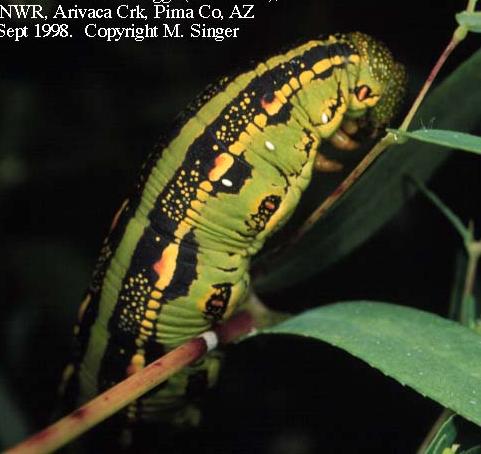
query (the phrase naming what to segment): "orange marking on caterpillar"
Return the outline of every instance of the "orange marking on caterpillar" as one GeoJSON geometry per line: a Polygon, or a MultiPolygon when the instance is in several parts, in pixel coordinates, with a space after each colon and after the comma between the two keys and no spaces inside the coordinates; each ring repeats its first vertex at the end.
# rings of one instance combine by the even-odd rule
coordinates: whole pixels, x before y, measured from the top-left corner
{"type": "Polygon", "coordinates": [[[223,153],[216,157],[214,163],[214,167],[210,171],[208,177],[210,181],[216,181],[220,179],[229,169],[234,163],[234,159],[229,153],[223,153]]]}
{"type": "Polygon", "coordinates": [[[158,281],[156,283],[156,288],[161,290],[165,288],[171,281],[175,271],[177,258],[179,250],[179,246],[173,242],[167,246],[162,253],[161,257],[153,266],[154,271],[156,272],[159,277],[158,281]]]}
{"type": "MultiPolygon", "coordinates": [[[[266,111],[269,116],[272,116],[278,113],[282,107],[283,103],[282,100],[275,94],[271,93],[261,98],[261,107],[266,111]]],[[[283,95],[284,99],[286,98],[283,95]]]]}

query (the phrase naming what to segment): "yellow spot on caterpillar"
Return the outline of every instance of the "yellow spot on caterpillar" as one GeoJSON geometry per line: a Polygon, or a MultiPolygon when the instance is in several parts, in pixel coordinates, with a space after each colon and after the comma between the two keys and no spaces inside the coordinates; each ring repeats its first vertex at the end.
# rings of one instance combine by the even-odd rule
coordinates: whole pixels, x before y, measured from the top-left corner
{"type": "Polygon", "coordinates": [[[147,305],[148,309],[158,310],[161,306],[161,304],[156,301],[150,299],[147,305]]]}
{"type": "Polygon", "coordinates": [[[297,78],[294,77],[289,80],[289,84],[293,90],[297,90],[301,87],[300,86],[299,82],[297,78]]]}
{"type": "Polygon", "coordinates": [[[259,114],[254,117],[254,123],[261,128],[263,128],[266,126],[267,122],[267,116],[264,114],[259,114]]]}
{"type": "Polygon", "coordinates": [[[147,310],[145,313],[145,317],[150,320],[155,320],[156,318],[156,312],[152,310],[147,310]]]}
{"type": "MultiPolygon", "coordinates": [[[[182,238],[190,231],[191,227],[191,225],[184,220],[181,220],[175,232],[176,239],[177,238],[182,238]]],[[[197,214],[192,209],[188,208],[186,212],[188,218],[192,218],[197,214]]]]}
{"type": "Polygon", "coordinates": [[[335,55],[337,56],[334,56],[331,60],[334,66],[335,65],[341,65],[342,63],[342,59],[339,55],[335,55]]]}
{"type": "Polygon", "coordinates": [[[141,324],[144,327],[148,329],[153,329],[154,326],[153,323],[147,320],[143,320],[141,324]]]}
{"type": "Polygon", "coordinates": [[[240,142],[236,142],[229,146],[229,150],[232,154],[237,155],[238,155],[244,151],[245,150],[245,146],[241,143],[240,142]]]}
{"type": "Polygon", "coordinates": [[[332,63],[331,63],[330,59],[324,59],[315,63],[312,69],[316,74],[320,74],[327,70],[331,67],[332,63]]]}
{"type": "Polygon", "coordinates": [[[241,143],[246,144],[250,143],[250,139],[251,141],[249,134],[247,134],[244,130],[239,136],[239,142],[243,142],[241,143]]]}
{"type": "Polygon", "coordinates": [[[276,98],[278,98],[282,104],[284,104],[288,102],[288,100],[284,94],[283,94],[281,90],[278,90],[274,92],[276,98]]]}
{"type": "Polygon", "coordinates": [[[202,181],[199,186],[200,188],[201,189],[207,192],[211,192],[213,189],[213,188],[212,184],[208,181],[202,181]]]}
{"type": "Polygon", "coordinates": [[[127,375],[131,375],[137,372],[145,366],[145,359],[143,355],[139,353],[133,355],[131,361],[131,362],[127,369],[127,375]]]}
{"type": "MultiPolygon", "coordinates": [[[[197,199],[201,202],[206,202],[209,198],[210,197],[208,193],[204,192],[205,191],[198,190],[196,194],[197,199]]],[[[198,206],[201,207],[201,205],[198,206]]]]}
{"type": "Polygon", "coordinates": [[[144,366],[145,362],[145,359],[143,355],[139,354],[134,354],[131,360],[131,363],[140,366],[144,366]]]}
{"type": "Polygon", "coordinates": [[[162,293],[158,291],[155,290],[151,292],[151,297],[155,299],[160,299],[162,295],[162,293]]]}
{"type": "MultiPolygon", "coordinates": [[[[186,212],[188,218],[193,219],[198,219],[199,217],[199,215],[193,210],[189,208],[188,208],[186,212]]],[[[189,228],[187,230],[191,229],[190,228],[190,225],[189,228]]],[[[180,236],[182,236],[181,234],[180,236]]]]}
{"type": "Polygon", "coordinates": [[[299,80],[301,84],[301,85],[305,85],[309,83],[314,77],[314,72],[310,70],[300,73],[299,80]]]}
{"type": "Polygon", "coordinates": [[[191,207],[196,210],[199,211],[202,209],[203,203],[199,200],[193,200],[191,203],[191,207]]]}
{"type": "Polygon", "coordinates": [[[258,127],[252,123],[249,123],[246,127],[246,132],[252,136],[258,133],[260,133],[260,131],[258,127]]]}
{"type": "Polygon", "coordinates": [[[210,181],[217,181],[227,172],[234,162],[234,158],[230,154],[226,153],[222,153],[215,159],[214,166],[210,171],[208,177],[210,181]]]}
{"type": "Polygon", "coordinates": [[[351,56],[350,54],[349,60],[350,62],[355,64],[359,63],[360,59],[360,56],[357,54],[352,54],[351,56]]]}
{"type": "Polygon", "coordinates": [[[213,148],[214,151],[217,151],[219,148],[220,147],[216,144],[214,144],[212,148],[213,148]]]}
{"type": "Polygon", "coordinates": [[[291,87],[287,84],[284,84],[281,89],[282,93],[287,97],[291,95],[293,91],[291,87]]]}

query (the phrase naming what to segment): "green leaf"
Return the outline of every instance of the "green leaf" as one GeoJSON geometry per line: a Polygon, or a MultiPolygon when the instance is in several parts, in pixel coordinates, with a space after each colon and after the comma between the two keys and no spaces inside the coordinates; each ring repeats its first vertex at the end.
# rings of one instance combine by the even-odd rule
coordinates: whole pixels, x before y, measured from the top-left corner
{"type": "Polygon", "coordinates": [[[275,334],[292,334],[321,340],[342,349],[359,358],[403,384],[411,387],[424,396],[427,396],[475,423],[481,426],[481,342],[481,337],[470,330],[457,323],[427,312],[391,304],[361,301],[333,304],[308,311],[263,332],[275,334]]]}
{"type": "MultiPolygon", "coordinates": [[[[386,151],[361,179],[354,186],[295,247],[287,248],[275,258],[271,257],[259,258],[254,270],[254,286],[258,292],[277,290],[290,286],[314,275],[344,257],[374,234],[377,230],[394,216],[407,199],[405,183],[406,175],[410,175],[421,181],[426,181],[447,158],[450,153],[432,144],[416,142],[409,142],[386,151]]],[[[438,128],[469,131],[481,124],[481,92],[480,88],[481,84],[481,51],[479,51],[463,64],[428,97],[413,122],[414,127],[429,123],[433,118],[438,128]],[[457,109],[453,109],[453,100],[456,100],[457,109]]]]}
{"type": "Polygon", "coordinates": [[[395,129],[389,129],[389,131],[395,134],[423,142],[435,144],[450,148],[451,149],[459,149],[477,154],[481,154],[481,137],[465,133],[450,130],[428,129],[423,129],[412,131],[402,131],[395,129]]]}
{"type": "Polygon", "coordinates": [[[471,32],[481,33],[481,12],[468,12],[464,11],[456,14],[456,19],[459,25],[466,27],[471,32]]]}

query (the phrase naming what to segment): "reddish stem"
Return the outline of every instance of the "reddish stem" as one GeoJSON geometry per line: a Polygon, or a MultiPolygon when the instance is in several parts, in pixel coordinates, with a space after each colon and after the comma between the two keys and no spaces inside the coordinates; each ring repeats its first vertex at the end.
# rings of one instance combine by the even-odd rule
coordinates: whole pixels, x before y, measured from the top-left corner
{"type": "Polygon", "coordinates": [[[405,131],[409,126],[412,120],[430,87],[449,56],[455,48],[459,43],[458,38],[457,40],[455,34],[444,50],[434,66],[420,91],[417,96],[408,113],[402,123],[399,129],[405,131]]]}
{"type": "MultiPolygon", "coordinates": [[[[161,383],[174,374],[190,364],[200,359],[207,351],[208,347],[203,337],[197,337],[187,342],[158,359],[137,373],[124,380],[60,420],[6,451],[5,454],[42,454],[51,452],[63,446],[124,407],[161,383]]],[[[250,332],[254,326],[254,318],[247,312],[243,310],[215,330],[220,343],[224,344],[250,332]]]]}

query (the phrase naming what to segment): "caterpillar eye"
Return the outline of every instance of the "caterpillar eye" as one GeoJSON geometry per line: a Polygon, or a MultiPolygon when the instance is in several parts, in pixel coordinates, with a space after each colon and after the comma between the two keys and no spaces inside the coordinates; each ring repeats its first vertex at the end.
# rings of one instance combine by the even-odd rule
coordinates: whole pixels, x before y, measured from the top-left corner
{"type": "Polygon", "coordinates": [[[370,87],[366,85],[361,85],[363,86],[356,87],[355,92],[356,96],[359,101],[363,101],[371,95],[371,89],[370,87]]]}

